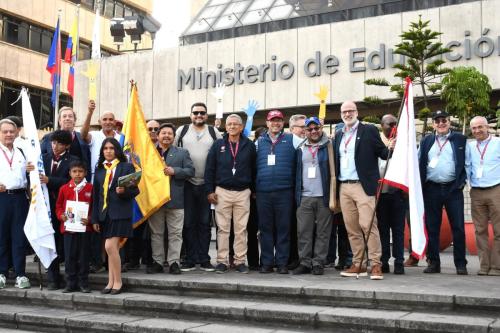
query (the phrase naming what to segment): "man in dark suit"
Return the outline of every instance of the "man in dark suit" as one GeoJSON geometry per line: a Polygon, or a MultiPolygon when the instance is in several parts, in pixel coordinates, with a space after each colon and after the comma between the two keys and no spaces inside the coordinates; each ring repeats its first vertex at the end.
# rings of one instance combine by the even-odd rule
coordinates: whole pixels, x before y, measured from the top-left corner
{"type": "Polygon", "coordinates": [[[40,180],[42,184],[46,184],[49,191],[49,197],[51,213],[51,219],[53,227],[55,231],[54,235],[58,256],[48,268],[48,290],[55,290],[60,288],[61,278],[59,268],[60,261],[64,258],[63,237],[60,231],[60,223],[56,215],[55,206],[60,188],[70,180],[69,170],[69,166],[72,160],[78,158],[71,155],[68,151],[72,141],[72,136],[69,131],[61,130],[56,130],[50,135],[51,144],[51,148],[49,152],[42,155],[43,162],[45,171],[45,175],[40,174],[40,180]]]}
{"type": "Polygon", "coordinates": [[[426,216],[425,222],[428,235],[428,242],[427,255],[429,263],[423,273],[440,273],[439,240],[443,206],[445,207],[453,234],[453,247],[454,261],[458,275],[467,275],[465,252],[464,207],[463,187],[466,181],[465,159],[466,137],[459,133],[450,131],[450,124],[449,115],[444,111],[438,110],[433,113],[433,127],[436,132],[423,138],[420,145],[419,154],[419,166],[423,191],[426,216]]]}
{"type": "Polygon", "coordinates": [[[167,226],[168,240],[168,251],[167,258],[170,274],[180,274],[180,254],[182,243],[182,233],[184,221],[184,187],[186,179],[194,176],[195,170],[189,153],[187,150],[172,145],[175,137],[175,125],[168,123],[160,125],[158,133],[158,151],[165,161],[164,174],[170,176],[170,192],[171,200],[160,208],[158,211],[149,218],[149,225],[151,233],[151,244],[152,248],[153,264],[147,267],[146,273],[158,273],[163,272],[163,264],[165,260],[164,240],[165,228],[167,226]]]}
{"type": "MultiPolygon", "coordinates": [[[[335,147],[337,179],[340,184],[340,203],[353,254],[353,262],[351,267],[341,272],[341,276],[349,277],[356,276],[361,264],[360,276],[367,276],[366,262],[361,262],[365,239],[368,238],[368,257],[371,261],[372,267],[370,279],[379,280],[384,279],[381,267],[381,245],[376,220],[374,220],[370,234],[368,234],[375,206],[377,187],[380,176],[378,166],[378,158],[386,159],[389,151],[382,141],[378,131],[373,125],[363,124],[357,119],[358,113],[356,104],[349,100],[341,105],[341,117],[344,123],[344,128],[335,135],[335,147]]],[[[393,148],[394,142],[389,145],[393,148]]]]}

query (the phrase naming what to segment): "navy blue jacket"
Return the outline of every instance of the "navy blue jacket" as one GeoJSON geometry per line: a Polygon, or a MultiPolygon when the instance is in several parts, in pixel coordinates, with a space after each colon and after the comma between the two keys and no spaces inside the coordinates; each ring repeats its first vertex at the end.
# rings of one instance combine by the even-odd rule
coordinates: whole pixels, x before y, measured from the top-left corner
{"type": "Polygon", "coordinates": [[[293,135],[289,133],[285,133],[280,140],[275,146],[275,165],[271,166],[268,165],[268,156],[271,152],[272,142],[267,132],[258,138],[257,159],[256,164],[257,164],[256,187],[256,192],[271,192],[290,189],[294,189],[295,174],[296,170],[296,150],[293,144],[293,135]]]}
{"type": "MultiPolygon", "coordinates": [[[[466,143],[467,139],[465,136],[457,132],[452,131],[449,136],[448,139],[450,143],[454,154],[455,166],[455,180],[451,190],[462,189],[464,186],[466,181],[465,158],[466,143]]],[[[427,176],[428,153],[435,142],[436,134],[429,134],[423,138],[420,145],[419,169],[421,178],[421,182],[423,186],[425,185],[427,176]]]]}
{"type": "MultiPolygon", "coordinates": [[[[380,175],[378,165],[378,158],[387,159],[389,151],[388,149],[382,141],[378,129],[372,125],[359,122],[355,144],[355,155],[354,157],[358,176],[364,191],[368,196],[372,196],[376,195],[377,188],[380,175]]],[[[344,133],[342,130],[338,130],[335,135],[334,152],[335,150],[337,180],[340,174],[340,144],[344,133]]],[[[340,186],[336,188],[339,191],[340,186]]]]}
{"type": "Polygon", "coordinates": [[[111,185],[108,190],[107,201],[107,207],[103,212],[104,200],[103,188],[106,172],[105,167],[97,167],[95,172],[93,186],[93,196],[92,215],[91,224],[99,224],[105,221],[107,214],[111,220],[132,219],[133,215],[133,198],[139,194],[139,189],[136,187],[125,188],[125,192],[122,194],[117,194],[116,190],[118,178],[136,172],[132,164],[125,162],[120,162],[115,169],[111,185]]]}
{"type": "MultiPolygon", "coordinates": [[[[330,141],[324,133],[320,145],[317,155],[317,159],[319,164],[323,189],[323,202],[325,207],[329,207],[329,203],[330,195],[329,191],[330,189],[330,172],[328,156],[328,144],[330,141]]],[[[296,199],[297,207],[301,205],[303,178],[302,180],[303,173],[302,150],[308,148],[303,144],[297,148],[296,172],[296,176],[295,195],[296,199]]]]}
{"type": "MultiPolygon", "coordinates": [[[[90,181],[92,173],[92,171],[90,168],[90,160],[91,162],[90,154],[90,150],[88,144],[84,141],[79,132],[75,131],[75,138],[72,142],[69,151],[70,154],[77,157],[83,161],[87,167],[87,178],[86,176],[87,181],[90,181]]],[[[48,133],[42,138],[40,146],[42,155],[43,154],[52,152],[51,141],[51,137],[52,133],[48,133]]]]}
{"type": "MultiPolygon", "coordinates": [[[[166,165],[172,167],[175,173],[170,179],[170,194],[171,200],[165,204],[165,208],[178,209],[184,209],[184,186],[187,179],[194,176],[195,170],[188,151],[185,149],[174,146],[171,146],[162,156],[165,161],[166,165]]],[[[161,148],[158,149],[161,156],[161,148]]]]}
{"type": "Polygon", "coordinates": [[[207,194],[214,193],[216,186],[233,191],[241,191],[249,188],[254,192],[254,185],[256,170],[255,166],[256,154],[256,149],[254,143],[242,135],[240,137],[238,151],[236,155],[236,171],[234,176],[232,172],[233,166],[233,159],[227,133],[222,139],[216,140],[210,149],[207,158],[205,170],[205,187],[207,194]]]}

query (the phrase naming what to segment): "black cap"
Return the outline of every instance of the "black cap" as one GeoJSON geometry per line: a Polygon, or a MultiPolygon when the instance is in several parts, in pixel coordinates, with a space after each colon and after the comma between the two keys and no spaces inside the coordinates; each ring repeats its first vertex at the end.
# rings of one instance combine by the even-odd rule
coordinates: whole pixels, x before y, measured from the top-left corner
{"type": "Polygon", "coordinates": [[[446,111],[438,110],[432,113],[432,118],[433,120],[439,118],[443,117],[444,118],[450,117],[449,116],[449,115],[446,111]]]}

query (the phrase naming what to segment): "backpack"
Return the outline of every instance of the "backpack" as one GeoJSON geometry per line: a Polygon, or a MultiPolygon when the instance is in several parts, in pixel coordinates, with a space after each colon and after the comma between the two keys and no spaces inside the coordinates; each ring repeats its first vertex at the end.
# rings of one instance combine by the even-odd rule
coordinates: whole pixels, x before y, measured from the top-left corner
{"type": "MultiPolygon", "coordinates": [[[[186,134],[189,128],[189,125],[183,125],[178,141],[177,146],[179,147],[183,147],[183,143],[182,140],[183,138],[186,134]]],[[[209,133],[213,140],[214,141],[218,140],[217,139],[217,138],[214,127],[210,125],[208,125],[208,129],[209,133]]]]}

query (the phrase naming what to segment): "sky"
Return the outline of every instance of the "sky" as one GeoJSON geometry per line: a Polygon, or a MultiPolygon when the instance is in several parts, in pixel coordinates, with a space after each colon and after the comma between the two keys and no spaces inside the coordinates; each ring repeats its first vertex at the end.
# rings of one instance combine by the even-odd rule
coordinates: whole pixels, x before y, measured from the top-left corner
{"type": "Polygon", "coordinates": [[[174,47],[178,46],[178,38],[180,35],[187,27],[190,22],[190,1],[182,0],[154,0],[153,7],[153,12],[152,16],[159,21],[162,25],[161,29],[157,32],[154,45],[155,49],[161,49],[174,47]]]}

